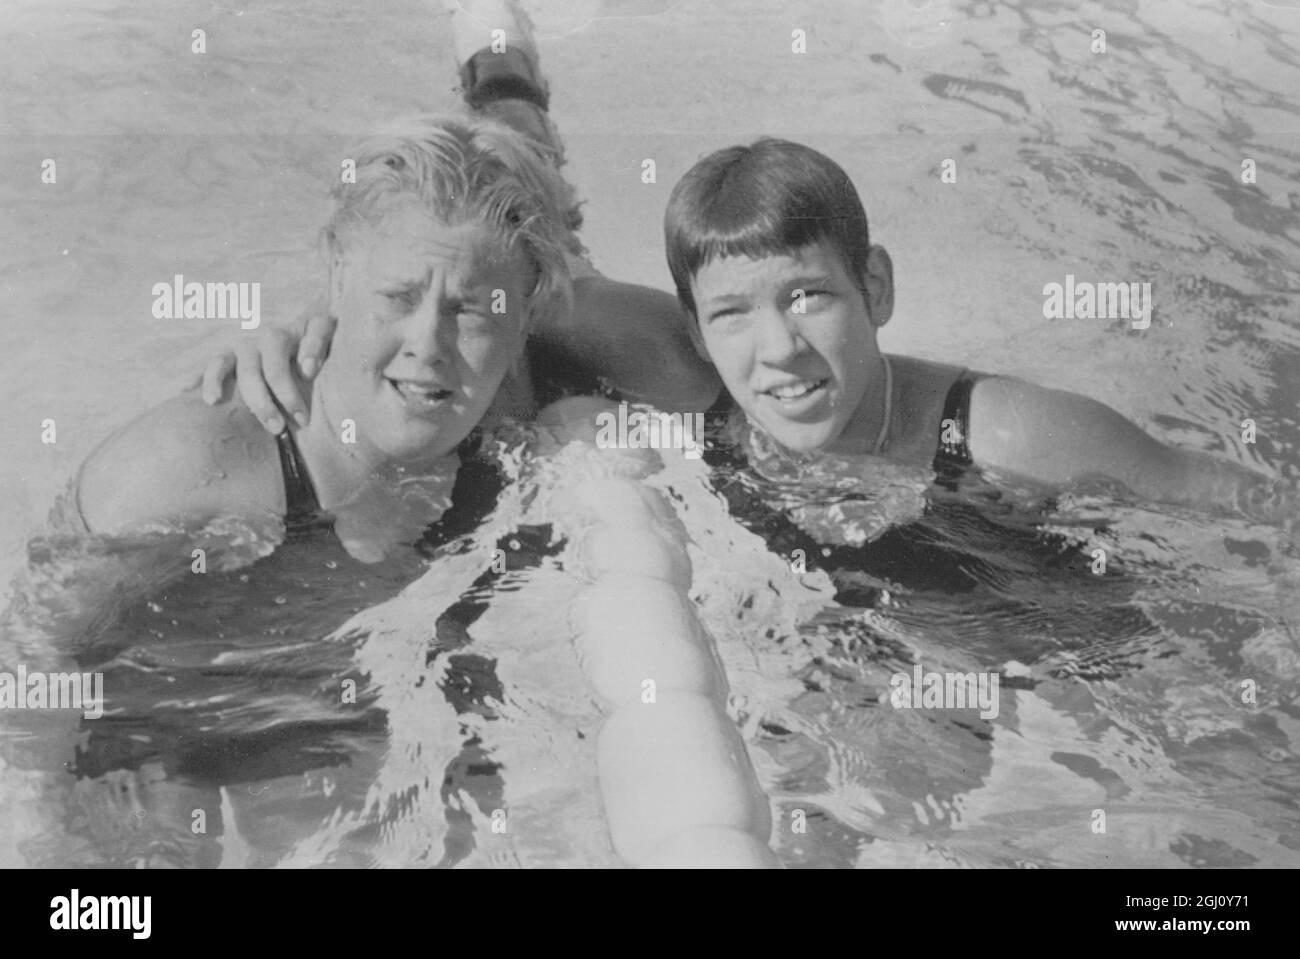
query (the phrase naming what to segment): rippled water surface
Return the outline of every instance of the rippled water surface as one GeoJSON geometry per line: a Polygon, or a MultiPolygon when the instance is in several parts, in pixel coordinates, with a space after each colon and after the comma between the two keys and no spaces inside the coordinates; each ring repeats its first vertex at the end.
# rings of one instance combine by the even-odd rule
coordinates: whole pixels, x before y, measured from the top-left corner
{"type": "MultiPolygon", "coordinates": [[[[426,553],[363,568],[326,539],[297,541],[254,563],[187,583],[164,544],[77,545],[42,532],[47,513],[78,463],[107,432],[174,391],[174,380],[238,333],[236,322],[152,319],[150,287],[173,276],[260,282],[266,323],[292,317],[322,284],[315,238],[344,142],[392,113],[454,104],[454,66],[441,15],[425,2],[232,4],[10,0],[0,27],[0,169],[0,315],[1,577],[14,582],[0,659],[68,656],[131,678],[130,695],[92,733],[9,715],[0,737],[0,863],[610,865],[597,798],[593,744],[600,720],[566,640],[565,600],[577,587],[545,508],[548,492],[601,467],[577,454],[517,484],[426,553]],[[342,722],[326,700],[343,678],[357,681],[358,707],[342,722]],[[197,807],[222,823],[200,842],[188,826],[197,807]],[[505,577],[483,574],[498,543],[514,557],[505,577]],[[492,810],[509,807],[509,835],[491,832],[492,810]],[[189,52],[193,29],[207,30],[207,54],[189,52]],[[44,419],[58,423],[57,444],[39,442],[44,419]],[[57,161],[57,184],[41,183],[42,160],[57,161]]],[[[895,263],[898,305],[881,339],[886,350],[1023,376],[1105,400],[1158,437],[1295,477],[1300,466],[1300,138],[1300,9],[1254,2],[819,4],[589,0],[538,14],[542,51],[596,263],[610,275],[668,288],[659,223],[670,186],[702,152],[765,132],[805,140],[848,168],[895,263]],[[1044,320],[1042,287],[1070,274],[1082,280],[1151,282],[1156,312],[1148,331],[1106,320],[1044,320]],[[1257,422],[1258,443],[1241,444],[1242,419],[1257,422]],[[656,159],[657,182],[641,182],[643,159],[656,159]],[[806,31],[807,53],[791,53],[793,30],[806,31]]],[[[672,496],[692,538],[699,607],[729,669],[735,713],[777,817],[774,847],[787,865],[1300,865],[1300,570],[1273,528],[1127,502],[1087,488],[1053,501],[967,485],[956,494],[889,467],[742,470],[720,449],[713,468],[678,460],[652,482],[672,496]],[[936,670],[1003,672],[998,716],[890,708],[890,677],[919,663],[936,670]],[[1111,557],[1105,576],[1091,570],[1096,548],[1111,557]],[[808,573],[791,572],[793,550],[804,550],[808,573]]],[[[236,559],[254,560],[262,530],[210,531],[236,559]]]]}

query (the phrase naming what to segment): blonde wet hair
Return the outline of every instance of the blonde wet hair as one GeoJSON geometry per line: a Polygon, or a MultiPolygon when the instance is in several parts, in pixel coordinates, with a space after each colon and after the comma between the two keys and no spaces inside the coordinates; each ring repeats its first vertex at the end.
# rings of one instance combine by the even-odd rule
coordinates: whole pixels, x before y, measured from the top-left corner
{"type": "Polygon", "coordinates": [[[409,115],[358,142],[349,156],[355,161],[355,182],[337,182],[330,192],[333,210],[322,235],[331,255],[343,254],[356,227],[380,221],[394,198],[413,195],[425,203],[430,211],[446,224],[481,223],[498,233],[505,251],[521,250],[538,274],[527,300],[527,321],[530,325],[542,315],[566,313],[572,306],[571,280],[564,254],[571,241],[566,224],[567,188],[549,158],[533,141],[501,122],[478,115],[409,115]]]}

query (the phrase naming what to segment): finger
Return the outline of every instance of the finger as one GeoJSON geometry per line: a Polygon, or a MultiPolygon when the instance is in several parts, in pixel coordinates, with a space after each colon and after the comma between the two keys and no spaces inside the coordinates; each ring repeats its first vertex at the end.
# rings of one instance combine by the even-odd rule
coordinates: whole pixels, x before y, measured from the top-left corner
{"type": "Polygon", "coordinates": [[[225,393],[226,380],[234,369],[235,357],[233,353],[227,351],[210,359],[202,373],[202,399],[209,405],[213,405],[221,401],[225,393]]]}
{"type": "Polygon", "coordinates": [[[283,330],[273,329],[268,331],[261,337],[260,352],[263,379],[280,406],[301,426],[305,426],[309,419],[309,412],[292,369],[294,337],[283,330]]]}
{"type": "Polygon", "coordinates": [[[253,339],[241,339],[236,348],[238,360],[237,371],[237,382],[240,394],[245,404],[268,432],[277,435],[285,429],[285,423],[263,379],[261,355],[253,339]]]}
{"type": "Polygon", "coordinates": [[[324,312],[310,318],[298,348],[298,363],[305,376],[311,378],[316,375],[329,352],[329,347],[337,325],[337,319],[328,313],[324,312]]]}

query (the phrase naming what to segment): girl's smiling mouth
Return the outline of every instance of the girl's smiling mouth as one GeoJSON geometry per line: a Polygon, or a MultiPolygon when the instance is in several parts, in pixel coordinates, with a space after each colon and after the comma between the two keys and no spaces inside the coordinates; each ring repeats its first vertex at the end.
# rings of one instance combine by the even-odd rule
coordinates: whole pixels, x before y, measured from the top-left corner
{"type": "Polygon", "coordinates": [[[832,410],[831,377],[813,379],[788,379],[757,393],[760,403],[783,422],[808,425],[822,421],[832,410]]]}
{"type": "Polygon", "coordinates": [[[760,391],[762,395],[766,396],[782,404],[794,403],[804,399],[824,389],[829,382],[829,377],[817,380],[799,380],[789,382],[760,391]]]}
{"type": "Polygon", "coordinates": [[[426,381],[383,377],[398,396],[409,411],[417,413],[431,411],[435,409],[452,396],[454,392],[432,381],[426,381]]]}

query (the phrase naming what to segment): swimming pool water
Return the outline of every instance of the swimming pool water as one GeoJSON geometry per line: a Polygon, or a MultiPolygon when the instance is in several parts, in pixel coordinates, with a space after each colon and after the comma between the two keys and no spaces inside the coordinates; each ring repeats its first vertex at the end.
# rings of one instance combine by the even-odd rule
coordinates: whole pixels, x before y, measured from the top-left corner
{"type": "MultiPolygon", "coordinates": [[[[26,548],[75,467],[104,434],[173,390],[171,381],[237,334],[237,324],[153,320],[151,285],[174,275],[261,282],[267,323],[291,317],[320,286],[315,238],[340,143],[384,115],[455,102],[450,46],[428,4],[260,4],[254,9],[100,0],[64,8],[18,0],[6,10],[0,167],[33,172],[0,181],[3,286],[0,563],[14,617],[34,590],[57,604],[52,622],[7,626],[0,649],[37,659],[51,633],[95,642],[81,651],[133,676],[136,702],[83,745],[81,779],[65,770],[80,732],[8,716],[0,741],[0,863],[605,865],[614,862],[601,828],[592,745],[599,718],[563,635],[568,573],[545,521],[511,493],[460,546],[362,569],[323,540],[297,543],[249,567],[174,586],[113,554],[69,557],[57,543],[26,548]],[[512,573],[484,578],[486,550],[514,541],[512,573]],[[187,820],[193,808],[216,809],[224,827],[195,842],[187,820]],[[334,708],[340,677],[359,681],[356,715],[334,708]],[[209,54],[189,53],[190,30],[208,29],[209,54]],[[44,158],[58,160],[58,185],[40,183],[44,158]],[[510,831],[492,832],[492,811],[509,807],[510,831]],[[58,443],[39,442],[44,419],[57,421],[58,443]]],[[[774,2],[603,3],[579,29],[573,13],[539,16],[543,53],[597,265],[613,276],[667,288],[659,222],[670,185],[704,151],[765,132],[803,140],[839,159],[861,187],[876,239],[894,254],[899,299],[885,349],[1020,376],[1101,398],[1160,437],[1294,476],[1300,463],[1296,103],[1300,71],[1300,12],[1266,3],[917,4],[904,0],[821,9],[774,2]],[[1156,319],[1143,333],[1122,322],[1043,319],[1042,287],[1066,278],[1153,283],[1156,319]],[[1239,442],[1244,417],[1257,421],[1258,444],[1239,442]],[[791,53],[793,29],[807,31],[807,54],[791,53]],[[657,182],[640,179],[644,158],[657,160],[657,182]],[[943,160],[956,161],[956,183],[941,182],[943,160]]],[[[1053,502],[970,487],[953,494],[899,470],[792,467],[805,493],[784,518],[790,475],[738,471],[719,453],[714,477],[683,461],[661,476],[693,538],[698,605],[728,667],[733,705],[778,821],[773,846],[787,865],[1232,866],[1300,863],[1300,660],[1297,562],[1275,530],[1082,490],[1053,502]],[[889,677],[920,662],[929,670],[1004,670],[999,715],[988,720],[889,706],[889,677]],[[1094,548],[1111,558],[1104,576],[1091,572],[1094,548]],[[790,552],[803,548],[809,572],[793,573],[790,552]],[[1242,682],[1257,684],[1257,703],[1241,702],[1242,682]]]]}

